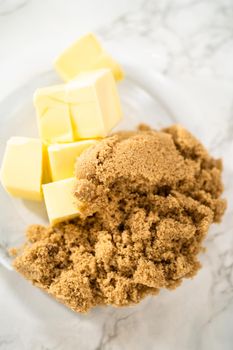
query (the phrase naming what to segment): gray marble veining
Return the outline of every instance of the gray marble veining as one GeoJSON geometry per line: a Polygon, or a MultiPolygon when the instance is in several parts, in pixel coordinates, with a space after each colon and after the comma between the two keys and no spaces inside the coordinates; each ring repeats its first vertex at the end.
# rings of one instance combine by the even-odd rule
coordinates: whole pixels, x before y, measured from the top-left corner
{"type": "Polygon", "coordinates": [[[188,74],[202,76],[208,76],[223,79],[233,80],[233,2],[230,0],[189,0],[185,1],[179,0],[172,1],[168,0],[157,1],[149,0],[144,0],[139,10],[134,12],[130,12],[123,15],[114,22],[99,29],[100,35],[106,39],[113,39],[123,41],[132,40],[136,37],[136,42],[141,38],[151,47],[148,51],[155,65],[155,68],[166,74],[173,75],[179,75],[188,74]]]}
{"type": "Polygon", "coordinates": [[[14,13],[22,8],[27,5],[27,3],[31,0],[0,0],[0,17],[2,16],[6,16],[14,13]]]}

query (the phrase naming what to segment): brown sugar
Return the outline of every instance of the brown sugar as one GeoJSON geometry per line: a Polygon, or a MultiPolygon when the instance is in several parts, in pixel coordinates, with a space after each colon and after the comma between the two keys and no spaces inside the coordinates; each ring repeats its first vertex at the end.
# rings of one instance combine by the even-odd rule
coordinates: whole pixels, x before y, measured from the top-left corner
{"type": "Polygon", "coordinates": [[[221,161],[211,158],[203,146],[187,131],[179,126],[173,126],[162,131],[155,131],[142,125],[137,132],[121,132],[105,139],[81,155],[77,160],[76,169],[77,183],[73,193],[83,214],[80,218],[51,227],[33,225],[27,229],[27,243],[18,254],[14,261],[15,269],[37,286],[43,289],[75,311],[84,312],[97,305],[109,305],[122,306],[137,303],[147,295],[157,294],[161,288],[173,289],[181,284],[183,278],[193,277],[201,266],[197,255],[203,249],[202,244],[211,223],[220,221],[226,206],[225,201],[220,198],[223,188],[221,180],[221,161]]]}

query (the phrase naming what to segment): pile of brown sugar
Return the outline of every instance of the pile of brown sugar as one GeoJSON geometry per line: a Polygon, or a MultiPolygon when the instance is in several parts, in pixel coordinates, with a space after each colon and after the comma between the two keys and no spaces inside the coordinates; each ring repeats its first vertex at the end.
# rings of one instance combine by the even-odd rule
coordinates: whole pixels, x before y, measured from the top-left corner
{"type": "Polygon", "coordinates": [[[108,304],[123,306],[138,302],[147,295],[157,294],[161,288],[173,289],[181,284],[183,278],[193,277],[200,267],[197,254],[202,250],[202,244],[211,223],[220,221],[226,206],[225,201],[220,198],[223,188],[221,180],[221,161],[211,158],[202,145],[187,131],[176,125],[161,131],[155,131],[143,125],[135,132],[122,132],[105,139],[81,155],[76,164],[77,183],[74,194],[83,214],[80,218],[51,227],[35,225],[28,228],[26,245],[19,252],[14,261],[15,269],[37,286],[43,289],[75,311],[84,312],[97,305],[108,304]]]}

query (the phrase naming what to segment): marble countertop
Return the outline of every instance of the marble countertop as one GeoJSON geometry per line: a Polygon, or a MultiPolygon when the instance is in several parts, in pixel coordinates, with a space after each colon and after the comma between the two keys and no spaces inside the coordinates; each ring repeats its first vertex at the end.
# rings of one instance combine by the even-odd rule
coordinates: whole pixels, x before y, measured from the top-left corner
{"type": "Polygon", "coordinates": [[[132,50],[132,55],[137,55],[137,59],[142,60],[142,65],[171,79],[177,86],[181,86],[192,99],[196,114],[191,114],[177,120],[195,132],[213,154],[224,158],[224,178],[228,208],[222,224],[212,226],[206,242],[207,252],[201,256],[203,267],[197,276],[191,281],[186,281],[174,292],[162,291],[159,296],[145,299],[141,304],[128,309],[98,308],[85,316],[71,312],[31,286],[13,272],[8,271],[0,265],[0,350],[67,350],[71,349],[90,350],[140,350],[144,349],[173,350],[231,350],[233,346],[233,188],[233,21],[233,0],[101,0],[95,1],[67,0],[0,0],[0,101],[4,99],[36,73],[41,73],[57,52],[81,34],[91,30],[97,33],[111,50],[111,44],[132,50]],[[68,323],[64,326],[63,318],[68,319],[68,323]],[[41,300],[46,307],[40,307],[41,300]]]}

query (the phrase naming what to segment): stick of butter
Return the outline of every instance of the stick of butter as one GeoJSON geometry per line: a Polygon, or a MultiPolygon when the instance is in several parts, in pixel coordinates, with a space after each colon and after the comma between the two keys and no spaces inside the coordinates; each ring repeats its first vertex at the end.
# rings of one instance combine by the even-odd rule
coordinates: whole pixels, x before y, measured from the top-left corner
{"type": "Polygon", "coordinates": [[[90,139],[107,136],[108,132],[122,119],[122,114],[119,97],[117,91],[116,85],[110,69],[103,69],[95,71],[80,74],[77,78],[66,84],[53,86],[36,90],[34,97],[34,102],[37,112],[40,134],[43,140],[50,143],[59,142],[66,142],[83,139],[90,139]]]}
{"type": "Polygon", "coordinates": [[[82,37],[69,47],[56,59],[54,64],[55,68],[60,76],[66,81],[68,81],[76,77],[79,73],[87,71],[94,70],[100,68],[107,68],[111,69],[114,76],[116,80],[121,80],[124,76],[123,72],[119,64],[115,61],[112,58],[109,54],[104,51],[96,37],[91,33],[90,33],[82,37]]]}
{"type": "Polygon", "coordinates": [[[49,160],[50,170],[52,181],[56,181],[72,177],[74,176],[74,169],[76,160],[78,156],[88,148],[94,145],[99,141],[96,140],[86,140],[82,141],[64,144],[55,144],[48,146],[48,154],[49,160]]]}
{"type": "Polygon", "coordinates": [[[53,225],[63,221],[72,219],[78,216],[79,212],[75,203],[73,193],[74,188],[76,179],[74,178],[70,178],[68,179],[62,180],[43,185],[43,190],[45,202],[50,223],[53,225]]]}
{"type": "Polygon", "coordinates": [[[38,139],[22,137],[12,137],[8,140],[1,168],[1,181],[3,186],[9,194],[26,199],[33,200],[42,200],[42,195],[41,186],[43,174],[43,159],[44,147],[41,141],[38,139]]]}

